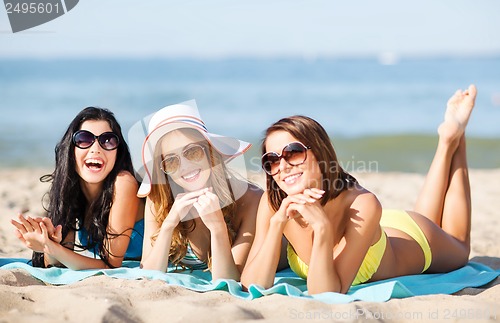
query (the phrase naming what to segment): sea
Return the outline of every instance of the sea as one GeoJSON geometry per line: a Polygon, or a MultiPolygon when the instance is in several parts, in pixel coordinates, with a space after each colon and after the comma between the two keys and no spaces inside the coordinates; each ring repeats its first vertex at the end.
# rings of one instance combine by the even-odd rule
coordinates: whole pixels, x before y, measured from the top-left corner
{"type": "MultiPolygon", "coordinates": [[[[321,123],[329,134],[342,164],[349,171],[399,171],[425,173],[429,167],[437,142],[437,128],[443,118],[447,100],[458,88],[464,89],[473,82],[478,88],[476,106],[467,129],[469,168],[500,168],[500,57],[470,57],[402,58],[382,60],[378,57],[350,58],[288,58],[241,58],[207,59],[184,58],[150,59],[101,58],[95,59],[0,59],[0,167],[53,167],[55,146],[71,121],[82,108],[89,106],[99,106],[113,111],[125,133],[137,122],[165,106],[194,98],[210,132],[233,137],[254,143],[246,158],[258,158],[263,132],[269,125],[283,117],[297,114],[310,116],[321,123]]],[[[250,163],[252,168],[258,167],[257,163],[250,163]]]]}

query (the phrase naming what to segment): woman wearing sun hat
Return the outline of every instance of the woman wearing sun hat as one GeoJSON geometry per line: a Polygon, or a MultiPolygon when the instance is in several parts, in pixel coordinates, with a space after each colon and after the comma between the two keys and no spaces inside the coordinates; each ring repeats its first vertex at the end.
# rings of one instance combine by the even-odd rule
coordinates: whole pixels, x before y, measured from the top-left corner
{"type": "Polygon", "coordinates": [[[141,152],[144,177],[138,192],[139,197],[147,197],[145,211],[145,232],[141,268],[166,271],[169,263],[182,268],[199,269],[209,268],[214,280],[220,278],[239,280],[253,240],[258,202],[262,193],[261,189],[245,180],[239,179],[227,169],[226,162],[244,153],[251,145],[236,139],[209,133],[199,113],[194,100],[168,106],[155,113],[149,121],[141,152]]]}

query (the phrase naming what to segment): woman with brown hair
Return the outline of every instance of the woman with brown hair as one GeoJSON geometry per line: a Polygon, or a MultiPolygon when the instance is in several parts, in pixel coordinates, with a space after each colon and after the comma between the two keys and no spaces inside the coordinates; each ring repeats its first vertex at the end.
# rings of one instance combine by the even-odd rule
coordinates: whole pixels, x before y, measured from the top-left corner
{"type": "Polygon", "coordinates": [[[459,90],[449,99],[444,121],[438,129],[439,141],[436,153],[414,211],[390,210],[383,209],[375,195],[363,187],[339,165],[334,149],[325,130],[315,121],[305,116],[294,116],[280,120],[267,129],[262,146],[262,165],[267,174],[267,192],[262,196],[258,211],[256,236],[241,278],[243,285],[257,284],[267,288],[273,285],[283,234],[289,241],[287,253],[291,269],[306,280],[309,293],[334,292],[346,293],[352,285],[405,275],[422,273],[449,272],[468,263],[470,240],[471,204],[465,142],[465,128],[474,105],[477,90],[472,84],[466,91],[459,90]]]}

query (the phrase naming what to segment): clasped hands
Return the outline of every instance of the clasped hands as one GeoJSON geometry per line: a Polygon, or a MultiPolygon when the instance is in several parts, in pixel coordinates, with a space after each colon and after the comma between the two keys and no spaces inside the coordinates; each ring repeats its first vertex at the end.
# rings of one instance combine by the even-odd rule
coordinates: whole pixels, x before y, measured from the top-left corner
{"type": "Polygon", "coordinates": [[[179,222],[188,220],[193,218],[199,216],[210,231],[216,230],[225,224],[218,196],[212,192],[213,190],[211,187],[187,193],[181,193],[177,195],[168,215],[165,219],[163,225],[171,226],[170,225],[176,226],[179,222]],[[197,214],[192,214],[194,210],[197,214]]]}
{"type": "Polygon", "coordinates": [[[329,220],[320,202],[325,191],[315,188],[308,188],[301,193],[290,195],[283,199],[279,209],[273,217],[276,220],[280,222],[288,222],[289,220],[301,217],[313,228],[313,230],[327,224],[329,220]]]}
{"type": "Polygon", "coordinates": [[[14,232],[17,238],[28,248],[36,252],[46,252],[48,244],[53,243],[61,244],[62,238],[62,225],[54,226],[50,218],[44,217],[37,217],[35,218],[19,213],[16,219],[11,219],[11,224],[13,224],[15,228],[14,232]]]}

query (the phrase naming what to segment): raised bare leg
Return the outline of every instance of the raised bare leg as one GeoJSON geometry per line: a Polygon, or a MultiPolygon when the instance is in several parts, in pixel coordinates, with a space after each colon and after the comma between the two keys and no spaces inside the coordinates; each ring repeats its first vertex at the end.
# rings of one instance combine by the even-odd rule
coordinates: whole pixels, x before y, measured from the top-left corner
{"type": "MultiPolygon", "coordinates": [[[[451,208],[450,203],[445,201],[448,199],[448,192],[453,183],[453,187],[450,201],[457,200],[455,192],[461,191],[454,186],[469,187],[468,182],[468,175],[463,180],[452,177],[461,172],[457,169],[467,168],[465,149],[465,139],[463,139],[466,126],[473,108],[476,95],[476,87],[472,85],[465,91],[458,90],[448,101],[444,121],[440,126],[438,130],[439,138],[438,146],[422,189],[418,197],[415,207],[415,211],[425,216],[441,227],[445,208],[447,209],[447,215],[451,208]],[[460,149],[463,153],[457,153],[460,149]],[[463,149],[458,148],[463,145],[463,149]],[[455,161],[456,157],[460,160],[455,161]],[[466,185],[464,181],[466,178],[466,185]]],[[[469,215],[470,221],[470,191],[467,195],[464,190],[458,199],[462,198],[468,200],[468,205],[469,215]]]]}
{"type": "Polygon", "coordinates": [[[459,145],[453,157],[448,189],[446,193],[441,224],[442,229],[460,242],[465,248],[468,255],[470,246],[471,212],[471,199],[469,178],[466,154],[466,146],[465,135],[462,135],[459,142],[459,145]]]}

